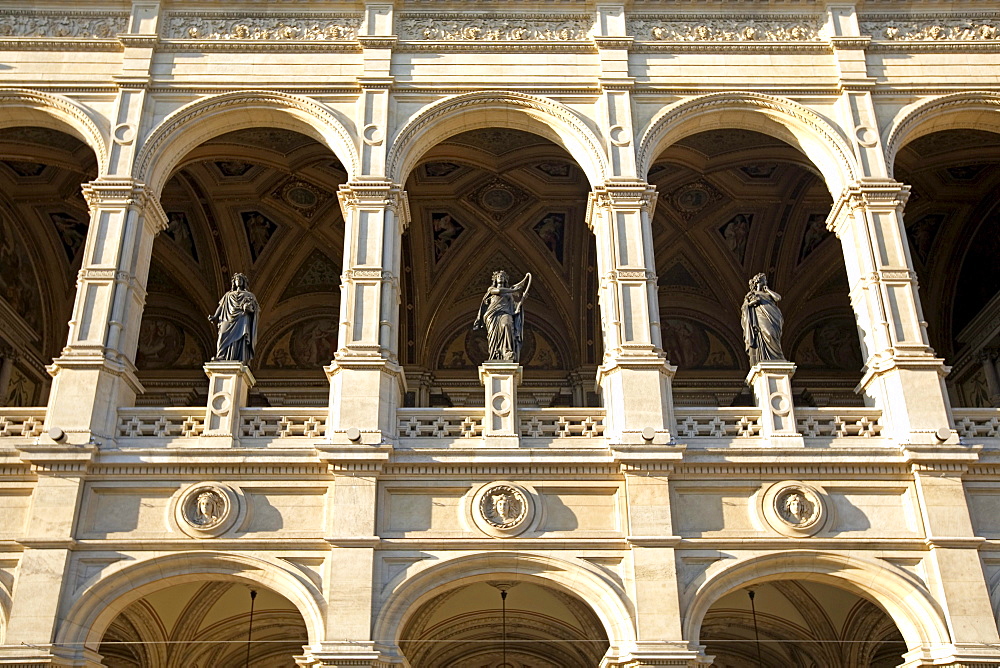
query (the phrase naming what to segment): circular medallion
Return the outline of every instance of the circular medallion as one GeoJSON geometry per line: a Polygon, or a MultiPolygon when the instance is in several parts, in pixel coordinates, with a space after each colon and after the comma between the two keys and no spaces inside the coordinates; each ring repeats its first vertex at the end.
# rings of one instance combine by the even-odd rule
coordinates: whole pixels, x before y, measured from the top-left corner
{"type": "Polygon", "coordinates": [[[285,198],[288,203],[300,209],[309,209],[317,205],[318,199],[317,194],[311,189],[301,185],[296,185],[285,191],[285,198]]]}
{"type": "Polygon", "coordinates": [[[475,524],[486,533],[495,537],[508,537],[522,533],[531,525],[534,514],[533,494],[521,486],[506,482],[489,483],[479,489],[473,497],[471,506],[472,516],[475,524]]]}
{"type": "Polygon", "coordinates": [[[189,536],[200,538],[207,538],[219,536],[233,527],[243,511],[240,494],[230,486],[219,483],[207,482],[193,485],[184,490],[176,500],[173,513],[176,527],[189,536]]]}
{"type": "Polygon", "coordinates": [[[482,204],[487,208],[496,212],[502,212],[511,208],[514,203],[514,196],[509,190],[499,187],[494,187],[484,192],[481,198],[482,204]]]}
{"type": "Polygon", "coordinates": [[[780,534],[791,537],[804,537],[814,535],[822,529],[827,520],[827,507],[824,490],[796,481],[787,481],[772,485],[761,494],[760,510],[764,520],[770,527],[780,534]]]}

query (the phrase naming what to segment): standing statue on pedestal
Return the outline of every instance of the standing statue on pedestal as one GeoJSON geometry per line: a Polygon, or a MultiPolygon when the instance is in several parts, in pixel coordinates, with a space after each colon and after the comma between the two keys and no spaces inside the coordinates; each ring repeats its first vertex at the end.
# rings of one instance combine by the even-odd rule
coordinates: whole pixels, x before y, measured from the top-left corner
{"type": "Polygon", "coordinates": [[[493,273],[491,286],[484,296],[473,329],[486,328],[489,351],[488,361],[497,361],[518,362],[523,339],[523,302],[530,287],[531,274],[527,273],[521,282],[508,287],[508,277],[505,271],[501,270],[493,273]]]}
{"type": "Polygon", "coordinates": [[[253,358],[256,344],[259,307],[256,297],[247,288],[247,277],[241,273],[235,273],[232,278],[231,290],[222,297],[215,314],[208,316],[209,320],[218,325],[217,352],[212,361],[236,361],[246,364],[253,358]]]}
{"type": "Polygon", "coordinates": [[[745,344],[751,367],[761,362],[785,360],[781,347],[781,337],[783,325],[783,317],[776,303],[782,298],[768,287],[765,274],[759,273],[749,281],[749,290],[743,302],[741,318],[745,344]]]}

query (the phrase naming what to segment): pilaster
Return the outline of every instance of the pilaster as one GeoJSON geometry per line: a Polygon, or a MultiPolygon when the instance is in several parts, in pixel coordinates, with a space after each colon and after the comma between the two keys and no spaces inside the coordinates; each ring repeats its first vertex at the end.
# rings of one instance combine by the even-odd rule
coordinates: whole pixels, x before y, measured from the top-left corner
{"type": "Polygon", "coordinates": [[[66,433],[70,443],[86,443],[93,439],[113,438],[117,407],[134,405],[135,395],[143,390],[135,375],[134,359],[146,293],[145,289],[154,235],[167,224],[162,209],[144,186],[131,179],[106,179],[84,184],[83,191],[91,209],[91,219],[69,332],[67,345],[48,369],[54,379],[48,405],[47,426],[60,428],[66,433]]]}
{"type": "MultiPolygon", "coordinates": [[[[218,361],[208,363],[203,367],[209,380],[208,401],[206,412],[205,429],[201,437],[209,441],[213,440],[225,439],[226,445],[235,445],[238,441],[240,428],[240,409],[246,406],[248,393],[256,381],[248,367],[240,362],[218,361]]],[[[210,447],[219,447],[220,443],[211,443],[210,447]]]]}
{"type": "Polygon", "coordinates": [[[773,445],[784,447],[793,446],[804,447],[802,435],[797,432],[793,398],[791,390],[791,379],[796,369],[796,365],[786,361],[766,361],[753,365],[745,382],[753,389],[757,404],[761,412],[761,436],[773,445]]]}
{"type": "Polygon", "coordinates": [[[661,348],[659,308],[653,257],[651,224],[656,198],[655,188],[639,182],[616,182],[595,188],[588,204],[587,220],[596,237],[599,278],[599,295],[605,350],[603,362],[597,372],[597,381],[602,391],[609,421],[606,433],[613,443],[669,443],[674,427],[671,381],[676,368],[669,364],[661,348]]]}
{"type": "Polygon", "coordinates": [[[909,187],[895,182],[862,182],[851,185],[835,204],[828,220],[828,226],[841,240],[850,287],[850,298],[862,336],[862,350],[867,363],[857,391],[865,393],[871,402],[882,409],[888,432],[901,443],[957,443],[957,436],[949,430],[948,406],[944,378],[949,370],[930,348],[917,288],[917,281],[904,232],[902,211],[909,194],[909,187]]]}
{"type": "Polygon", "coordinates": [[[331,365],[326,368],[331,385],[328,437],[342,442],[347,429],[354,427],[362,431],[364,442],[379,442],[395,434],[395,413],[405,391],[405,377],[398,361],[400,239],[409,217],[406,195],[398,185],[387,182],[367,182],[342,185],[339,194],[346,226],[339,340],[339,348],[331,365]]]}
{"type": "Polygon", "coordinates": [[[479,376],[485,390],[483,436],[484,446],[489,447],[519,447],[519,420],[517,410],[517,389],[522,377],[522,367],[516,363],[488,361],[479,367],[479,376]]]}

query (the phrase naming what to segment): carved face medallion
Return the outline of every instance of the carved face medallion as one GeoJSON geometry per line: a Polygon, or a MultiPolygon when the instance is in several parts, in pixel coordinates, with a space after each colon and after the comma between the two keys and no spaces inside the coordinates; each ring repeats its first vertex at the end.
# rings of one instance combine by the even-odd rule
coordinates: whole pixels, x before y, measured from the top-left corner
{"type": "Polygon", "coordinates": [[[521,486],[506,482],[496,482],[481,487],[473,496],[470,509],[473,522],[484,532],[498,538],[513,536],[523,532],[531,525],[534,514],[534,504],[531,492],[521,486]]]}
{"type": "Polygon", "coordinates": [[[814,535],[822,529],[827,520],[827,509],[824,499],[825,493],[822,489],[796,481],[787,481],[772,485],[764,490],[758,497],[760,504],[758,508],[767,524],[778,533],[790,537],[802,537],[814,535]]]}
{"type": "Polygon", "coordinates": [[[236,489],[221,483],[207,482],[193,485],[184,490],[177,499],[174,508],[174,522],[177,529],[190,536],[200,538],[208,538],[218,536],[232,528],[243,513],[241,495],[236,489]]]}

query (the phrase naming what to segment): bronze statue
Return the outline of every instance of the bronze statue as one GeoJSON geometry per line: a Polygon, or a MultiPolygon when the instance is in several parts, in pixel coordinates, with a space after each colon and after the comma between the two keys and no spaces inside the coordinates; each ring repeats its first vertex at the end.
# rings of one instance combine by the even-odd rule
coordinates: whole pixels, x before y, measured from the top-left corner
{"type": "Polygon", "coordinates": [[[235,273],[232,278],[231,290],[222,297],[215,314],[208,316],[209,320],[217,324],[219,329],[216,354],[212,361],[237,361],[245,364],[253,358],[256,344],[259,305],[256,298],[247,288],[247,277],[240,273],[235,273]]]}
{"type": "Polygon", "coordinates": [[[766,361],[785,361],[781,346],[783,317],[776,303],[782,298],[768,287],[765,274],[759,273],[749,281],[749,290],[743,302],[741,319],[745,345],[751,366],[766,361]]]}
{"type": "Polygon", "coordinates": [[[522,306],[531,282],[531,274],[527,273],[521,282],[509,287],[507,273],[501,270],[493,273],[492,284],[484,296],[473,329],[486,328],[489,351],[489,361],[499,361],[518,362],[523,338],[523,313],[522,306]]]}

